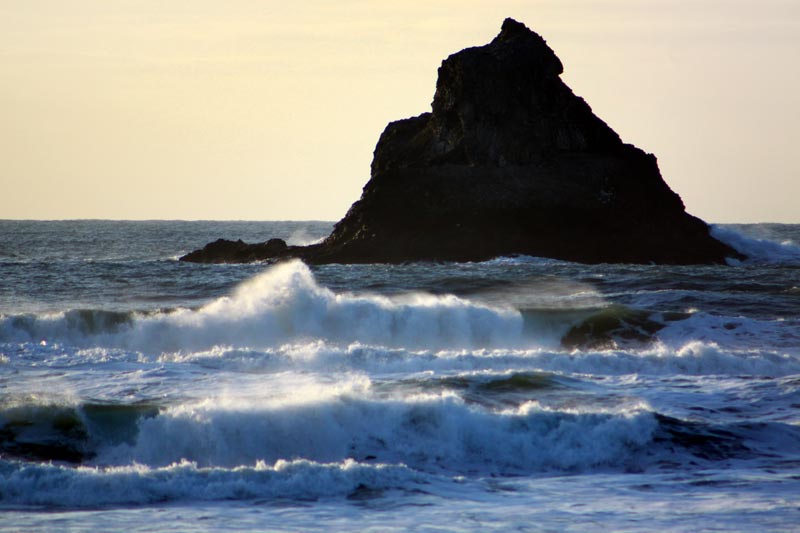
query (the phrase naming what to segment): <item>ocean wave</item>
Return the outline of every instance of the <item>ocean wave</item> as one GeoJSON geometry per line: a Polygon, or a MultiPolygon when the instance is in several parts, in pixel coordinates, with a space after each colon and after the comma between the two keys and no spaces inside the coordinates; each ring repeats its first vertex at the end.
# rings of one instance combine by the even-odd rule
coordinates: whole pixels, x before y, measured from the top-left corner
{"type": "Polygon", "coordinates": [[[271,464],[281,460],[303,459],[321,463],[337,463],[350,459],[365,463],[404,464],[418,471],[509,475],[542,471],[567,471],[626,465],[635,460],[637,451],[649,442],[657,425],[651,413],[637,402],[593,407],[573,405],[566,409],[549,408],[530,398],[555,385],[550,379],[528,373],[473,380],[469,402],[459,395],[460,380],[439,382],[437,392],[425,383],[401,384],[392,389],[374,389],[368,380],[342,378],[335,383],[294,383],[288,390],[260,392],[254,383],[240,386],[235,393],[158,407],[152,404],[122,405],[25,403],[0,410],[0,450],[5,456],[38,461],[60,461],[109,467],[136,464],[161,467],[187,460],[200,466],[232,468],[262,461],[271,464]],[[490,401],[515,396],[520,401],[490,401]]]}
{"type": "MultiPolygon", "coordinates": [[[[746,235],[732,228],[718,225],[711,225],[711,235],[727,244],[748,257],[746,262],[755,263],[800,264],[800,245],[790,240],[777,241],[769,238],[757,238],[746,235]]],[[[737,260],[728,260],[735,265],[737,260]]]]}
{"type": "Polygon", "coordinates": [[[584,375],[611,376],[631,374],[664,375],[750,375],[780,377],[800,373],[800,356],[796,349],[779,350],[762,348],[725,348],[712,341],[689,341],[671,343],[655,342],[636,349],[627,348],[570,350],[532,349],[414,350],[366,345],[359,343],[340,346],[317,342],[302,344],[287,344],[274,349],[261,350],[219,346],[205,351],[165,354],[160,357],[159,361],[193,363],[209,368],[247,372],[274,372],[289,370],[326,373],[358,371],[371,374],[436,372],[441,373],[471,371],[525,371],[556,372],[563,375],[584,375]]]}
{"type": "Polygon", "coordinates": [[[452,295],[407,294],[389,297],[380,295],[337,293],[318,285],[308,267],[297,260],[268,268],[265,272],[240,285],[231,296],[220,298],[197,310],[177,309],[168,313],[114,313],[102,311],[72,311],[42,315],[0,316],[0,342],[60,342],[83,346],[100,346],[138,350],[148,353],[171,351],[191,351],[219,345],[252,346],[274,346],[295,340],[320,339],[334,343],[349,343],[357,341],[388,346],[424,347],[462,347],[512,345],[520,339],[523,321],[519,313],[512,309],[494,308],[462,299],[452,295]]]}
{"type": "Polygon", "coordinates": [[[701,312],[689,313],[686,318],[668,323],[658,333],[658,337],[661,342],[673,346],[694,342],[701,342],[741,352],[761,350],[778,350],[800,356],[800,318],[758,319],[717,315],[701,312]]]}
{"type": "Polygon", "coordinates": [[[133,462],[161,467],[185,459],[201,465],[233,467],[258,461],[270,463],[282,459],[305,459],[318,462],[339,462],[349,458],[359,461],[406,465],[419,471],[500,474],[528,473],[533,471],[580,470],[600,466],[623,465],[632,460],[636,450],[649,442],[657,425],[651,413],[637,408],[615,412],[566,412],[549,410],[532,401],[505,411],[488,410],[465,404],[456,394],[442,393],[390,399],[340,394],[319,400],[288,402],[284,400],[253,403],[249,400],[222,401],[218,399],[170,407],[155,417],[140,420],[137,440],[133,445],[123,444],[99,452],[97,461],[102,464],[128,464],[133,462]]]}
{"type": "MultiPolygon", "coordinates": [[[[216,347],[267,354],[286,345],[363,346],[381,348],[389,355],[393,349],[439,353],[443,351],[510,350],[593,351],[604,349],[647,350],[650,345],[662,343],[676,348],[698,340],[734,350],[756,349],[795,353],[800,340],[800,322],[787,319],[776,320],[720,316],[703,313],[663,313],[599,301],[592,292],[586,298],[580,284],[559,289],[578,294],[562,307],[552,307],[552,302],[521,310],[496,305],[466,299],[450,294],[403,293],[389,296],[366,293],[335,292],[319,285],[308,267],[297,261],[274,266],[238,286],[230,296],[219,298],[198,309],[179,308],[145,312],[78,309],[55,313],[0,315],[0,343],[35,351],[40,344],[42,357],[48,357],[47,346],[64,345],[66,354],[98,350],[112,357],[153,357],[175,354],[178,361],[182,356],[212,351],[216,347]]],[[[84,361],[94,359],[89,353],[84,361]]]]}
{"type": "MultiPolygon", "coordinates": [[[[30,363],[40,369],[78,367],[93,368],[102,375],[116,368],[139,372],[137,380],[145,381],[148,388],[156,388],[163,379],[161,365],[195,365],[201,369],[250,375],[273,374],[287,371],[326,374],[361,372],[371,375],[432,372],[443,373],[474,371],[518,371],[555,372],[561,375],[616,376],[630,374],[659,375],[747,375],[777,377],[800,374],[800,356],[796,346],[783,349],[758,346],[757,338],[753,338],[751,347],[724,346],[710,340],[677,340],[666,343],[658,341],[634,348],[562,349],[535,348],[419,349],[395,348],[356,342],[347,345],[317,341],[287,343],[274,347],[244,347],[220,345],[194,351],[182,350],[145,356],[136,351],[102,348],[95,348],[66,352],[58,345],[19,345],[20,354],[10,353],[5,364],[12,364],[19,369],[30,363]]],[[[85,387],[99,398],[107,396],[89,382],[85,387]]]]}
{"type": "Polygon", "coordinates": [[[378,491],[396,488],[417,488],[428,480],[424,475],[400,465],[366,464],[347,459],[339,463],[320,463],[304,460],[280,460],[271,465],[259,461],[250,466],[241,466],[234,468],[203,468],[187,461],[159,467],[138,464],[113,467],[71,467],[49,464],[30,464],[0,461],[0,504],[7,506],[12,505],[59,507],[93,507],[115,505],[137,505],[187,500],[194,501],[270,499],[297,499],[301,500],[352,495],[364,490],[378,491]]]}
{"type": "MultiPolygon", "coordinates": [[[[557,474],[593,471],[639,471],[684,463],[770,457],[777,441],[791,450],[800,436],[792,424],[716,424],[682,420],[653,412],[639,400],[630,399],[602,408],[597,404],[549,409],[532,400],[501,410],[470,406],[452,394],[418,394],[395,399],[345,392],[334,387],[309,400],[288,399],[218,398],[154,409],[137,406],[117,406],[117,410],[104,412],[105,419],[121,416],[123,420],[107,425],[106,431],[123,426],[136,433],[99,447],[78,466],[67,466],[62,458],[36,458],[36,462],[0,459],[0,506],[31,505],[77,507],[150,503],[170,501],[245,500],[260,498],[307,499],[348,496],[393,489],[417,490],[433,483],[535,474],[557,474]]],[[[481,388],[497,392],[535,392],[542,384],[530,376],[515,375],[481,380],[481,388]]],[[[62,417],[67,407],[52,405],[50,418],[62,417]]],[[[83,431],[90,433],[98,429],[84,420],[83,431]]]]}
{"type": "Polygon", "coordinates": [[[480,262],[485,265],[496,266],[534,265],[547,266],[551,265],[568,264],[571,262],[570,261],[551,258],[525,255],[515,255],[513,256],[502,256],[480,262]]]}
{"type": "Polygon", "coordinates": [[[157,405],[145,403],[133,404],[81,403],[73,398],[50,395],[27,395],[19,397],[4,395],[0,408],[0,454],[29,460],[56,461],[80,463],[94,456],[96,447],[102,443],[106,445],[134,441],[138,430],[137,425],[140,419],[155,416],[159,411],[157,405]]]}

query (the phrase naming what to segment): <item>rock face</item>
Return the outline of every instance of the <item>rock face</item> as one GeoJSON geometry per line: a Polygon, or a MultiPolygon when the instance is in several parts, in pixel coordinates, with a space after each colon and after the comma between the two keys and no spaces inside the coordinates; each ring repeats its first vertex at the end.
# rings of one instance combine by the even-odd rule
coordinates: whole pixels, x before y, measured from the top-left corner
{"type": "Polygon", "coordinates": [[[397,262],[419,260],[481,260],[502,255],[524,254],[585,262],[679,263],[722,263],[726,257],[742,257],[734,250],[710,236],[707,224],[685,212],[681,199],[663,181],[654,156],[621,141],[618,135],[593,113],[584,100],[573,94],[560,78],[563,65],[541,37],[519,22],[506,18],[499,35],[486,46],[465,49],[447,58],[440,67],[431,112],[389,124],[377,142],[370,177],[361,196],[322,244],[305,247],[213,243],[183,259],[199,261],[233,261],[297,256],[311,262],[397,262]],[[225,253],[225,248],[236,249],[233,255],[225,253]]]}

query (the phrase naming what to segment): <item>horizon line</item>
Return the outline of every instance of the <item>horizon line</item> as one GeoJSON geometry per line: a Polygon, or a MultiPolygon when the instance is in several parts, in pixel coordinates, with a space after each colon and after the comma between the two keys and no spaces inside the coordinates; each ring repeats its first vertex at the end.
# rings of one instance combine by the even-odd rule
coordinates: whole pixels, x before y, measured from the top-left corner
{"type": "MultiPolygon", "coordinates": [[[[255,219],[191,218],[133,218],[129,219],[105,218],[90,217],[84,218],[4,218],[0,217],[0,222],[303,222],[326,223],[335,223],[339,220],[307,219],[255,219]]],[[[708,226],[722,224],[769,224],[800,225],[800,219],[796,222],[764,221],[751,222],[733,221],[719,221],[711,222],[705,221],[708,226]]]]}

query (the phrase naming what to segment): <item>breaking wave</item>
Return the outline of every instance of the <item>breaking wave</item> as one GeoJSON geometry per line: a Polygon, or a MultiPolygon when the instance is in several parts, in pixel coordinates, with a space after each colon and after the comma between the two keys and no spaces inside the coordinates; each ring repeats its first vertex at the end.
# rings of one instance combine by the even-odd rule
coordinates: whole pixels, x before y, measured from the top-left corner
{"type": "MultiPolygon", "coordinates": [[[[62,440],[81,438],[95,446],[95,452],[77,460],[78,466],[67,465],[64,458],[38,458],[36,463],[5,458],[0,461],[0,504],[82,507],[188,500],[194,501],[271,498],[306,500],[327,497],[353,497],[388,490],[423,490],[432,484],[451,483],[465,477],[475,479],[547,473],[598,471],[638,471],[680,461],[713,461],[747,456],[753,452],[747,447],[759,439],[766,443],[797,438],[797,430],[779,423],[754,429],[754,425],[718,426],[683,421],[656,413],[638,401],[623,401],[615,406],[552,409],[531,400],[502,409],[470,404],[450,393],[408,395],[403,398],[381,397],[357,382],[349,387],[322,388],[311,399],[217,398],[158,408],[151,406],[39,405],[28,413],[30,425],[42,429],[51,420],[49,444],[57,437],[53,432],[59,429],[62,440]]],[[[478,388],[498,393],[529,392],[551,385],[544,376],[514,375],[479,381],[478,388]]],[[[0,416],[14,414],[5,409],[0,416]]]]}
{"type": "Polygon", "coordinates": [[[401,465],[369,465],[350,460],[327,464],[304,460],[280,461],[270,465],[262,462],[230,469],[213,467],[203,468],[187,461],[161,467],[134,465],[104,468],[96,467],[71,467],[49,464],[31,464],[22,466],[0,461],[0,501],[5,505],[37,505],[51,507],[91,507],[115,505],[148,504],[182,500],[201,501],[269,498],[306,500],[324,497],[355,495],[366,489],[377,491],[395,488],[420,486],[426,477],[401,465]]]}
{"type": "Polygon", "coordinates": [[[555,470],[581,470],[593,467],[623,465],[631,460],[634,451],[650,442],[656,423],[651,413],[638,404],[599,409],[572,408],[563,411],[541,405],[529,395],[556,385],[545,376],[518,374],[497,379],[479,380],[473,384],[479,403],[468,402],[459,395],[459,379],[436,384],[440,392],[414,392],[406,387],[427,388],[429,383],[410,384],[397,391],[374,389],[369,381],[362,377],[339,385],[307,384],[288,394],[273,396],[253,390],[160,407],[151,404],[131,405],[66,404],[29,402],[0,409],[3,430],[0,436],[0,452],[11,457],[93,464],[106,467],[140,464],[161,468],[187,460],[202,467],[234,467],[285,460],[303,459],[320,463],[340,463],[347,460],[378,464],[401,464],[426,472],[454,471],[504,475],[555,470]],[[517,393],[520,401],[508,403],[517,393]],[[495,396],[505,401],[491,401],[495,396]]]}
{"type": "Polygon", "coordinates": [[[357,341],[386,346],[425,347],[469,347],[513,345],[521,338],[523,319],[516,310],[495,308],[471,302],[452,295],[407,294],[393,297],[364,294],[336,293],[317,284],[309,268],[298,260],[275,266],[239,286],[231,296],[220,298],[197,310],[183,309],[147,314],[84,310],[40,315],[7,316],[0,318],[0,342],[61,342],[79,346],[103,346],[137,350],[148,353],[203,349],[218,345],[251,346],[279,346],[284,343],[312,339],[321,339],[331,343],[349,343],[357,341]]]}
{"type": "Polygon", "coordinates": [[[387,399],[343,394],[320,400],[261,405],[241,404],[210,401],[173,407],[141,422],[137,441],[132,445],[120,445],[99,455],[98,461],[116,464],[138,463],[163,466],[187,459],[203,466],[237,466],[261,460],[270,463],[283,459],[301,458],[326,463],[353,459],[357,461],[407,465],[417,470],[430,472],[449,471],[508,475],[553,470],[571,470],[624,464],[631,459],[632,451],[648,443],[656,426],[651,413],[637,409],[626,412],[567,412],[548,410],[531,401],[507,410],[495,411],[468,405],[453,393],[443,393],[400,399],[387,399]]]}
{"type": "MultiPolygon", "coordinates": [[[[759,238],[746,235],[731,227],[712,225],[711,230],[712,236],[727,244],[748,257],[747,262],[760,263],[800,264],[800,245],[792,240],[785,239],[778,241],[771,238],[759,238]]],[[[728,260],[735,263],[735,260],[728,260]]]]}

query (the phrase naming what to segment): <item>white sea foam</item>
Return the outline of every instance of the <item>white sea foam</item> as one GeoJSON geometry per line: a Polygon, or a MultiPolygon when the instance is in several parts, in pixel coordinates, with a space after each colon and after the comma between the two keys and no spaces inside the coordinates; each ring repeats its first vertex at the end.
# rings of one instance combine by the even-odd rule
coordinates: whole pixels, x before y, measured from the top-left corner
{"type": "Polygon", "coordinates": [[[568,261],[544,257],[540,257],[524,255],[520,255],[516,256],[502,256],[484,261],[483,264],[490,265],[508,266],[532,264],[537,265],[552,265],[568,263],[568,261]]]}
{"type": "Polygon", "coordinates": [[[621,351],[602,352],[577,355],[565,366],[554,360],[551,368],[570,369],[574,372],[583,372],[602,375],[640,374],[663,375],[730,375],[785,376],[800,372],[800,360],[796,357],[779,352],[752,350],[726,350],[713,343],[693,341],[677,347],[659,344],[651,348],[634,353],[621,351]]]}
{"type": "Polygon", "coordinates": [[[400,465],[366,464],[347,459],[338,463],[320,463],[304,460],[285,461],[280,460],[271,465],[260,461],[248,466],[240,466],[232,469],[218,468],[202,468],[188,461],[157,467],[136,464],[113,467],[83,467],[75,468],[43,464],[19,465],[12,463],[0,464],[0,504],[43,505],[51,507],[90,507],[110,505],[143,504],[177,500],[218,500],[272,498],[312,499],[320,497],[344,496],[362,487],[378,490],[403,487],[413,487],[426,480],[425,476],[400,465]]]}
{"type": "Polygon", "coordinates": [[[421,471],[480,472],[488,474],[509,474],[559,470],[580,470],[601,466],[620,466],[636,461],[636,451],[650,442],[657,425],[651,413],[638,405],[613,412],[571,412],[546,409],[533,402],[499,412],[467,404],[454,393],[444,393],[381,398],[369,393],[349,393],[309,399],[295,397],[262,401],[213,399],[170,407],[155,417],[141,420],[136,443],[109,447],[98,456],[99,463],[120,465],[134,463],[162,467],[185,459],[203,466],[235,467],[261,461],[272,463],[279,460],[305,459],[325,463],[335,463],[351,459],[391,464],[404,464],[421,471]]]}
{"type": "Polygon", "coordinates": [[[536,370],[569,374],[602,375],[646,374],[655,375],[741,375],[748,374],[779,377],[800,373],[800,356],[796,349],[783,351],[774,349],[723,347],[712,341],[685,340],[678,342],[657,342],[637,350],[608,350],[556,351],[542,348],[524,349],[416,350],[365,345],[358,343],[340,346],[319,342],[304,344],[289,344],[265,351],[230,347],[216,347],[210,350],[183,354],[168,354],[161,357],[163,361],[193,362],[208,367],[250,372],[274,372],[282,369],[324,373],[357,371],[372,374],[415,374],[427,372],[446,373],[472,371],[536,370]]]}
{"type": "MultiPolygon", "coordinates": [[[[748,236],[731,228],[715,225],[711,225],[711,233],[714,237],[727,244],[748,257],[748,262],[759,263],[768,263],[795,264],[800,263],[800,244],[788,240],[778,241],[767,238],[757,238],[748,236]]],[[[736,264],[736,260],[731,259],[729,262],[736,264]]]]}
{"type": "Polygon", "coordinates": [[[392,297],[362,294],[336,293],[317,284],[310,270],[302,262],[294,261],[271,267],[238,287],[231,296],[217,299],[199,310],[180,309],[170,313],[134,316],[129,319],[112,317],[112,324],[106,324],[107,318],[81,315],[79,320],[69,312],[27,317],[3,317],[0,321],[0,340],[57,342],[138,350],[151,353],[205,349],[218,345],[251,346],[277,346],[290,341],[320,339],[333,343],[349,343],[357,341],[385,346],[426,347],[463,347],[513,345],[520,340],[523,320],[516,310],[494,308],[449,295],[437,296],[419,293],[392,297]]]}
{"type": "MultiPolygon", "coordinates": [[[[660,342],[637,349],[582,350],[568,351],[539,348],[523,349],[489,348],[450,350],[413,350],[355,343],[344,345],[316,340],[304,343],[289,343],[274,347],[256,348],[218,345],[203,350],[170,352],[144,358],[140,353],[116,349],[96,348],[61,354],[58,345],[51,347],[30,346],[38,367],[67,368],[71,366],[99,365],[109,368],[109,379],[124,369],[125,375],[117,388],[125,390],[125,380],[133,380],[146,390],[156,390],[164,379],[161,364],[191,364],[216,372],[244,373],[255,376],[285,372],[304,372],[325,375],[359,372],[377,376],[427,373],[448,374],[475,371],[539,371],[566,374],[609,376],[632,374],[663,375],[751,375],[779,377],[800,374],[800,356],[796,347],[783,349],[760,347],[727,347],[710,340],[689,340],[660,342]],[[128,368],[131,363],[138,367],[132,374],[128,368]]],[[[104,389],[115,390],[107,384],[99,389],[90,381],[75,377],[68,383],[52,383],[54,377],[42,385],[59,387],[70,386],[93,392],[96,397],[105,397],[104,389]]],[[[224,374],[220,374],[215,381],[222,383],[224,374]]],[[[213,380],[202,386],[210,387],[213,380]]]]}
{"type": "Polygon", "coordinates": [[[686,319],[669,323],[665,328],[658,332],[658,338],[664,343],[675,346],[690,342],[698,342],[709,343],[739,351],[758,351],[768,346],[773,350],[780,350],[800,356],[800,318],[786,319],[766,319],[760,320],[751,318],[723,316],[700,312],[694,312],[686,319]]]}
{"type": "MultiPolygon", "coordinates": [[[[41,367],[96,364],[115,365],[132,363],[189,363],[218,372],[243,372],[256,375],[271,374],[288,371],[327,374],[362,372],[372,375],[435,373],[443,374],[470,371],[534,370],[564,374],[609,375],[641,374],[656,375],[751,375],[780,377],[800,373],[800,356],[796,352],[759,348],[728,349],[710,341],[689,341],[673,344],[656,343],[638,350],[592,350],[567,352],[542,349],[413,350],[366,345],[355,343],[345,346],[318,342],[287,344],[274,348],[244,348],[229,346],[219,346],[193,352],[166,353],[148,361],[135,352],[95,349],[41,362],[41,367]]],[[[156,365],[150,372],[149,365],[133,375],[127,372],[126,379],[134,379],[143,386],[157,387],[163,373],[156,365]]],[[[80,387],[95,390],[90,382],[80,387]]],[[[101,389],[95,393],[103,397],[101,389]]],[[[123,381],[118,387],[126,387],[123,381]]]]}

